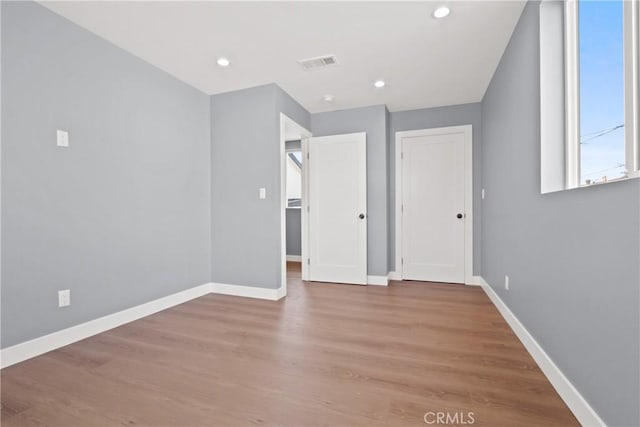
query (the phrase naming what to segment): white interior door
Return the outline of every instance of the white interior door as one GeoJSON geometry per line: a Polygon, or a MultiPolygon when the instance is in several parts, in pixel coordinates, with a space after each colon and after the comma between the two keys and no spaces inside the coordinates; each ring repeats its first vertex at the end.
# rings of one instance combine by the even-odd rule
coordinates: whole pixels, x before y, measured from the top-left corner
{"type": "Polygon", "coordinates": [[[440,132],[416,132],[401,139],[401,201],[402,279],[459,283],[465,283],[465,132],[444,130],[440,132]]]}
{"type": "Polygon", "coordinates": [[[366,186],[366,133],[361,133],[311,138],[308,144],[309,199],[309,256],[308,262],[309,280],[314,281],[359,284],[367,284],[367,230],[366,207],[367,203],[366,186]]]}

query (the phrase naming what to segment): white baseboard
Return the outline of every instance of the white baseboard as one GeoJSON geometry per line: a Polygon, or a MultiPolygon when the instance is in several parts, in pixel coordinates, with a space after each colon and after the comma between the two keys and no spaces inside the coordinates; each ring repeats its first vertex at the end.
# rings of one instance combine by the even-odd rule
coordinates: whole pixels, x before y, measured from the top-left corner
{"type": "Polygon", "coordinates": [[[40,337],[0,350],[0,367],[4,368],[100,333],[188,301],[210,293],[211,288],[209,283],[198,286],[124,310],[40,337]]]}
{"type": "Polygon", "coordinates": [[[481,276],[471,276],[471,279],[465,284],[469,285],[478,286],[482,286],[483,282],[483,280],[481,276]]]}
{"type": "Polygon", "coordinates": [[[270,300],[276,301],[284,296],[284,288],[273,289],[271,288],[261,288],[246,286],[229,284],[215,283],[210,283],[212,293],[227,295],[246,297],[270,300]]]}
{"type": "MultiPolygon", "coordinates": [[[[482,286],[482,277],[480,276],[471,276],[471,279],[465,284],[470,285],[482,286]]],[[[391,281],[400,281],[403,279],[402,278],[398,272],[394,271],[390,271],[388,274],[388,280],[391,281]]]]}
{"type": "Polygon", "coordinates": [[[398,272],[394,271],[390,271],[388,274],[388,280],[399,281],[403,280],[402,279],[401,275],[398,272]]]}
{"type": "Polygon", "coordinates": [[[286,295],[285,288],[271,289],[216,283],[207,283],[189,289],[96,319],[37,338],[0,350],[0,369],[4,368],[106,331],[205,295],[212,293],[264,299],[277,301],[286,295]]]}
{"type": "Polygon", "coordinates": [[[595,411],[566,377],[535,339],[495,292],[482,277],[478,276],[480,280],[480,284],[490,299],[517,336],[561,397],[580,423],[584,426],[605,426],[605,424],[595,411]]]}
{"type": "Polygon", "coordinates": [[[299,255],[286,255],[286,261],[295,262],[300,262],[302,261],[302,257],[299,255]]]}
{"type": "Polygon", "coordinates": [[[388,284],[388,278],[385,276],[367,276],[367,283],[368,285],[387,286],[388,284]]]}
{"type": "MultiPolygon", "coordinates": [[[[210,293],[214,293],[271,300],[278,300],[285,296],[285,288],[272,289],[216,283],[208,283],[96,319],[0,350],[0,368],[4,368],[89,337],[210,293]]],[[[477,276],[479,283],[483,289],[549,380],[560,396],[583,426],[605,426],[604,422],[566,377],[523,325],[482,277],[477,276]]],[[[368,276],[368,283],[374,285],[387,285],[387,278],[383,276],[368,276]]],[[[389,272],[389,279],[394,280],[393,272],[389,272]]]]}

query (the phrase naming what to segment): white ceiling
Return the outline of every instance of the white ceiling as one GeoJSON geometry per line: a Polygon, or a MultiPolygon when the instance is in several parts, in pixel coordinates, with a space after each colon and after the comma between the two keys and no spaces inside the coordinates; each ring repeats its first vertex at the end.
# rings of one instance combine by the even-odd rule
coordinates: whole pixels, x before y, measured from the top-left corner
{"type": "Polygon", "coordinates": [[[266,2],[108,1],[42,2],[44,6],[52,10],[208,94],[215,94],[275,82],[311,112],[317,112],[385,103],[391,111],[477,102],[481,100],[524,6],[525,1],[443,1],[439,2],[266,2]],[[335,53],[340,65],[323,69],[304,71],[297,60],[335,53]],[[446,19],[436,20],[431,17],[433,9],[447,3],[452,12],[446,19]],[[217,56],[228,56],[233,63],[224,69],[216,65],[217,56]],[[373,88],[375,79],[384,79],[388,85],[381,89],[373,88]],[[334,103],[328,103],[322,99],[325,94],[335,95],[334,103]]]}

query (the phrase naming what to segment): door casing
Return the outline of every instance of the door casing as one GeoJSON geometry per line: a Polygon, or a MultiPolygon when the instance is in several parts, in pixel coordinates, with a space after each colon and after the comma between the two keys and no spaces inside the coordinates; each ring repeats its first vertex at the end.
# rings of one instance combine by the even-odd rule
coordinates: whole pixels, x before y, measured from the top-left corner
{"type": "Polygon", "coordinates": [[[402,257],[402,201],[402,139],[408,137],[413,137],[460,133],[464,134],[464,174],[465,228],[464,232],[465,240],[464,284],[475,284],[473,277],[473,169],[473,157],[472,125],[466,125],[396,132],[395,143],[395,274],[391,274],[395,279],[402,280],[403,274],[402,257]]]}
{"type": "MultiPolygon", "coordinates": [[[[307,220],[306,215],[307,214],[305,205],[308,192],[306,185],[307,180],[306,153],[308,139],[312,136],[311,132],[303,127],[283,113],[280,113],[280,192],[281,198],[280,202],[281,220],[281,287],[280,295],[283,297],[287,295],[287,278],[286,255],[286,208],[287,204],[286,195],[286,154],[285,145],[287,128],[294,129],[301,136],[301,145],[303,157],[302,176],[302,210],[301,215],[302,231],[301,229],[302,246],[301,251],[303,261],[306,254],[306,240],[305,229],[307,220]]],[[[305,274],[308,274],[304,261],[302,264],[302,277],[305,281],[305,274]]]]}

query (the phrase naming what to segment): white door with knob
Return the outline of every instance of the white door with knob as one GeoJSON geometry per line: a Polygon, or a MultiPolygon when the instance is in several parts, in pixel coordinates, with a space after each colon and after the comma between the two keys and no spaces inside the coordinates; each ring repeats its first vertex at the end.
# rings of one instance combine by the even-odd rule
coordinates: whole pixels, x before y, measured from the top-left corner
{"type": "Polygon", "coordinates": [[[471,207],[467,200],[466,191],[472,191],[467,187],[467,169],[470,165],[471,126],[456,127],[399,133],[397,141],[400,145],[399,197],[400,201],[400,265],[402,279],[441,282],[464,283],[468,253],[466,234],[469,229],[471,207]]]}
{"type": "Polygon", "coordinates": [[[366,133],[358,133],[310,138],[308,145],[308,193],[309,243],[308,259],[303,261],[308,263],[308,278],[312,281],[358,284],[367,284],[367,236],[366,133]]]}

